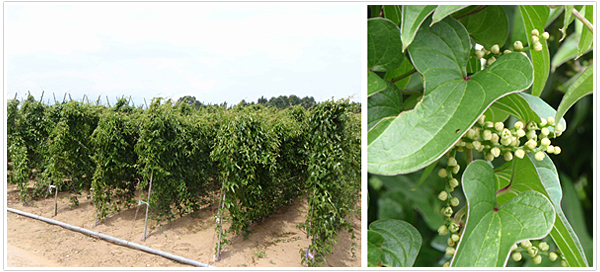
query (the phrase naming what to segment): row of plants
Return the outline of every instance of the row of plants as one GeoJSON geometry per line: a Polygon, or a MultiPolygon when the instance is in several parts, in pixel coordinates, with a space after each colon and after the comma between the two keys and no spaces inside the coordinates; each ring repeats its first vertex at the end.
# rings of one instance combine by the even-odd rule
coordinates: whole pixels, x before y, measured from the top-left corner
{"type": "MultiPolygon", "coordinates": [[[[29,96],[22,103],[15,99],[8,101],[8,128],[9,183],[17,184],[23,201],[48,196],[48,185],[54,185],[61,191],[67,190],[73,193],[70,201],[78,205],[78,198],[84,190],[90,190],[99,220],[137,203],[136,195],[143,196],[150,187],[149,203],[152,217],[159,222],[194,212],[218,197],[219,207],[216,231],[220,233],[216,252],[218,256],[230,233],[247,236],[251,225],[276,212],[278,208],[302,196],[307,196],[311,209],[307,212],[315,216],[298,227],[312,230],[306,232],[313,242],[310,261],[305,261],[309,265],[322,265],[326,253],[330,253],[338,231],[345,227],[352,230],[346,218],[355,208],[360,187],[360,116],[348,101],[325,101],[309,111],[299,106],[284,110],[258,106],[193,108],[188,104],[154,99],[146,109],[134,106],[125,99],[120,99],[113,107],[74,101],[46,105],[29,96]],[[229,229],[222,229],[223,222],[230,222],[229,229]],[[321,218],[328,218],[325,224],[321,218]]],[[[309,257],[301,249],[303,258],[309,257]]]]}

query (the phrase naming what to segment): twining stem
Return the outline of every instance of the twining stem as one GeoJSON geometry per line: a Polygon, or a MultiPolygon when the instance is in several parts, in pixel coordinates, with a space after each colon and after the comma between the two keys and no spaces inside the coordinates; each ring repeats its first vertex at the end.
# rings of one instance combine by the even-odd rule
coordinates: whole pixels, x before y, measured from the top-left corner
{"type": "Polygon", "coordinates": [[[471,163],[473,160],[473,151],[474,150],[470,149],[466,152],[467,160],[467,165],[471,163]]]}
{"type": "Polygon", "coordinates": [[[572,10],[572,14],[580,20],[589,30],[593,35],[593,25],[582,15],[574,8],[572,10]]]}
{"type": "Polygon", "coordinates": [[[411,75],[417,71],[413,68],[412,70],[404,74],[394,78],[390,81],[393,83],[397,83],[396,82],[401,80],[411,75]]]}

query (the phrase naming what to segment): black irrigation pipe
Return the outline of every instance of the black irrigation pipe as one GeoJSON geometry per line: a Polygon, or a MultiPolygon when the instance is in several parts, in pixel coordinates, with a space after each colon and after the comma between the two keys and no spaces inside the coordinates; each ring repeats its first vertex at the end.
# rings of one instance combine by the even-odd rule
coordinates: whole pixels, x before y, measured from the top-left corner
{"type": "Polygon", "coordinates": [[[178,262],[200,267],[212,267],[212,266],[193,260],[189,259],[145,246],[114,237],[97,232],[92,231],[87,229],[71,225],[58,221],[40,216],[21,211],[11,208],[7,208],[7,211],[42,221],[47,223],[56,225],[75,231],[109,241],[118,244],[150,253],[174,260],[178,262]]]}

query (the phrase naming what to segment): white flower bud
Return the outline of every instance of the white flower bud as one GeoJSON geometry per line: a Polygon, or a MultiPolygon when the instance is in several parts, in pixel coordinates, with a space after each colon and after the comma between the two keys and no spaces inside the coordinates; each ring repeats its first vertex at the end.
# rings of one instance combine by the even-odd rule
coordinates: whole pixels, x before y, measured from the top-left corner
{"type": "Polygon", "coordinates": [[[447,176],[447,170],[445,168],[441,168],[443,169],[440,169],[438,173],[439,177],[444,178],[448,177],[447,176]]]}
{"type": "Polygon", "coordinates": [[[537,134],[536,134],[535,130],[529,130],[526,134],[527,138],[530,139],[535,139],[537,138],[537,134]]]}
{"type": "Polygon", "coordinates": [[[489,66],[493,64],[496,60],[496,58],[494,57],[492,57],[487,60],[487,65],[489,66]]]}
{"type": "Polygon", "coordinates": [[[483,133],[482,137],[484,141],[485,140],[491,140],[492,138],[492,132],[489,130],[484,130],[483,133]]]}
{"type": "Polygon", "coordinates": [[[448,246],[453,247],[455,245],[455,241],[454,241],[450,238],[448,238],[447,242],[448,246]]]}
{"type": "Polygon", "coordinates": [[[543,161],[544,157],[545,159],[545,154],[542,152],[540,151],[535,154],[535,159],[538,161],[543,161]]]}
{"type": "Polygon", "coordinates": [[[548,32],[545,32],[541,34],[541,37],[546,40],[549,39],[550,36],[548,32]]]}
{"type": "Polygon", "coordinates": [[[555,155],[559,155],[561,152],[561,148],[557,146],[555,146],[554,149],[554,153],[555,155]]]}
{"type": "Polygon", "coordinates": [[[453,174],[457,174],[458,173],[460,169],[460,165],[455,165],[452,170],[451,170],[453,174]]]}
{"type": "Polygon", "coordinates": [[[542,128],[541,130],[541,134],[545,136],[546,136],[551,132],[547,129],[549,128],[542,128]]]}
{"type": "Polygon", "coordinates": [[[537,142],[532,139],[531,139],[529,140],[524,144],[528,147],[528,148],[532,150],[533,149],[537,146],[537,142]]]}
{"type": "Polygon", "coordinates": [[[497,145],[499,142],[500,137],[497,134],[493,133],[492,136],[491,142],[495,145],[497,145]]]}
{"type": "Polygon", "coordinates": [[[523,45],[521,41],[515,41],[513,45],[513,49],[517,51],[519,51],[523,49],[523,45]]]}
{"type": "Polygon", "coordinates": [[[488,128],[492,128],[494,126],[493,122],[489,121],[486,121],[484,126],[488,128]]]}
{"type": "Polygon", "coordinates": [[[533,50],[536,51],[541,51],[542,49],[543,48],[541,43],[539,42],[535,43],[533,46],[533,50]]]}
{"type": "Polygon", "coordinates": [[[449,183],[450,187],[454,188],[458,186],[459,184],[457,179],[455,178],[451,178],[453,179],[450,179],[449,183]]]}
{"type": "Polygon", "coordinates": [[[545,126],[547,124],[547,120],[544,118],[539,118],[541,119],[540,126],[545,126]]]}
{"type": "Polygon", "coordinates": [[[520,243],[520,245],[524,248],[530,248],[532,245],[530,241],[528,240],[526,240],[520,243]]]}
{"type": "Polygon", "coordinates": [[[503,54],[507,54],[512,53],[512,51],[507,49],[503,51],[503,54]]]}
{"type": "Polygon", "coordinates": [[[450,265],[450,263],[449,262],[445,262],[442,267],[449,267],[450,265]]]}
{"type": "Polygon", "coordinates": [[[494,124],[494,128],[498,131],[502,131],[504,127],[504,124],[501,122],[497,122],[494,124]]]}
{"type": "Polygon", "coordinates": [[[516,132],[517,136],[520,138],[525,136],[526,134],[524,130],[522,129],[518,129],[516,132]]]}
{"type": "Polygon", "coordinates": [[[486,53],[481,50],[476,50],[475,53],[476,58],[479,59],[483,58],[485,54],[486,53]]]}
{"type": "Polygon", "coordinates": [[[474,140],[476,135],[476,131],[475,130],[471,128],[471,129],[468,130],[466,134],[467,138],[474,140]]]}
{"type": "Polygon", "coordinates": [[[488,152],[485,156],[485,158],[486,160],[491,162],[492,160],[493,162],[494,158],[493,154],[489,153],[488,152]]]}
{"type": "Polygon", "coordinates": [[[446,235],[448,232],[447,226],[444,224],[445,225],[441,225],[438,229],[438,231],[437,229],[439,235],[446,235]]]}
{"type": "Polygon", "coordinates": [[[498,54],[500,51],[499,45],[497,44],[493,45],[491,48],[491,52],[494,54],[498,54]]]}
{"type": "Polygon", "coordinates": [[[522,257],[521,253],[517,252],[514,252],[512,255],[512,259],[517,262],[521,260],[522,258],[522,257]]]}
{"type": "Polygon", "coordinates": [[[448,196],[447,192],[445,191],[441,191],[438,196],[438,200],[439,199],[442,201],[446,201],[448,196]]]}
{"type": "Polygon", "coordinates": [[[527,250],[528,254],[532,257],[537,256],[538,254],[538,248],[534,246],[530,246],[532,247],[528,247],[527,250]]]}
{"type": "Polygon", "coordinates": [[[507,146],[511,145],[512,143],[512,138],[502,138],[501,141],[502,145],[507,146]]]}
{"type": "Polygon", "coordinates": [[[568,267],[568,262],[567,264],[566,260],[561,260],[560,263],[562,267],[568,267]]]}
{"type": "Polygon", "coordinates": [[[545,242],[541,242],[538,246],[538,247],[540,250],[545,252],[549,250],[549,245],[545,242]]]}
{"type": "Polygon", "coordinates": [[[448,256],[453,256],[455,252],[455,249],[452,247],[447,247],[445,251],[447,251],[444,253],[448,256]]]}
{"type": "Polygon", "coordinates": [[[500,155],[501,151],[498,147],[495,147],[491,149],[490,152],[494,157],[498,157],[500,155]]]}
{"type": "Polygon", "coordinates": [[[536,256],[532,259],[534,264],[540,264],[542,262],[542,258],[541,255],[538,255],[536,256]]]}
{"type": "Polygon", "coordinates": [[[460,238],[460,236],[456,234],[452,234],[451,237],[452,240],[456,242],[458,242],[460,238]]]}
{"type": "Polygon", "coordinates": [[[474,148],[475,149],[479,151],[480,148],[482,148],[482,146],[481,142],[477,141],[475,141],[472,143],[474,148]]]}
{"type": "Polygon", "coordinates": [[[458,225],[459,224],[454,223],[456,222],[451,222],[449,227],[447,228],[451,231],[450,232],[454,233],[458,231],[460,229],[458,225]]]}
{"type": "Polygon", "coordinates": [[[447,165],[449,166],[453,166],[457,165],[457,162],[455,158],[454,157],[450,157],[448,160],[448,161],[447,165]]]}
{"type": "Polygon", "coordinates": [[[520,143],[518,139],[514,136],[513,135],[512,140],[511,146],[517,147],[518,145],[519,147],[519,143],[520,143]]]}
{"type": "Polygon", "coordinates": [[[539,37],[537,36],[532,36],[531,39],[531,43],[534,44],[538,43],[539,41],[539,37]]]}
{"type": "Polygon", "coordinates": [[[555,128],[556,133],[557,132],[561,132],[563,130],[563,126],[561,124],[557,124],[555,128]]]}
{"type": "Polygon", "coordinates": [[[541,141],[541,145],[544,146],[548,147],[551,143],[551,141],[547,138],[543,138],[541,141]]]}
{"type": "Polygon", "coordinates": [[[524,126],[523,122],[519,121],[517,121],[516,123],[515,121],[514,128],[518,130],[519,130],[523,128],[524,126]]]}
{"type": "Polygon", "coordinates": [[[454,198],[450,199],[450,204],[453,206],[458,206],[460,203],[459,199],[456,197],[452,197],[454,198]]]}
{"type": "Polygon", "coordinates": [[[509,151],[505,153],[504,156],[505,161],[511,161],[513,158],[513,156],[511,152],[509,151]]]}
{"type": "Polygon", "coordinates": [[[515,156],[520,159],[522,159],[524,157],[525,153],[522,149],[519,149],[515,151],[515,156]]]}
{"type": "Polygon", "coordinates": [[[547,153],[552,154],[556,151],[555,150],[554,146],[550,145],[546,148],[547,153]]]}
{"type": "Polygon", "coordinates": [[[548,259],[549,257],[550,261],[554,261],[552,262],[556,261],[557,257],[558,259],[558,255],[554,252],[552,252],[548,254],[548,259]]]}
{"type": "Polygon", "coordinates": [[[531,35],[535,36],[539,36],[539,31],[537,29],[533,29],[531,33],[531,35]]]}
{"type": "Polygon", "coordinates": [[[481,115],[478,120],[477,122],[481,125],[483,125],[485,121],[485,117],[486,117],[485,115],[481,115]]]}
{"type": "Polygon", "coordinates": [[[554,118],[550,116],[550,117],[547,118],[547,124],[549,125],[553,125],[555,121],[555,120],[554,118]]]}
{"type": "Polygon", "coordinates": [[[472,143],[466,143],[466,148],[471,149],[475,148],[474,147],[472,143]]]}
{"type": "Polygon", "coordinates": [[[452,208],[450,206],[446,206],[448,207],[442,208],[441,212],[444,216],[448,217],[452,216],[453,212],[452,208]]]}

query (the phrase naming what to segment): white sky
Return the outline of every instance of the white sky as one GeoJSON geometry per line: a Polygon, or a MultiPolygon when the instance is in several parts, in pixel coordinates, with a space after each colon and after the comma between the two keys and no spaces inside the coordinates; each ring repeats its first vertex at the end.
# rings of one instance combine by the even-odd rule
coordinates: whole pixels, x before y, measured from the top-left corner
{"type": "Polygon", "coordinates": [[[255,101],[263,94],[266,98],[282,95],[312,96],[318,101],[351,97],[352,101],[361,101],[361,25],[364,21],[361,5],[308,3],[56,3],[4,3],[5,11],[4,28],[5,78],[7,98],[24,98],[29,90],[38,100],[44,89],[44,101],[53,101],[52,92],[61,102],[65,93],[80,101],[85,93],[94,102],[100,94],[104,103],[107,95],[112,104],[116,97],[131,96],[136,105],[157,96],[177,99],[182,96],[192,95],[202,102],[236,104],[244,98],[247,102],[255,101]]]}

